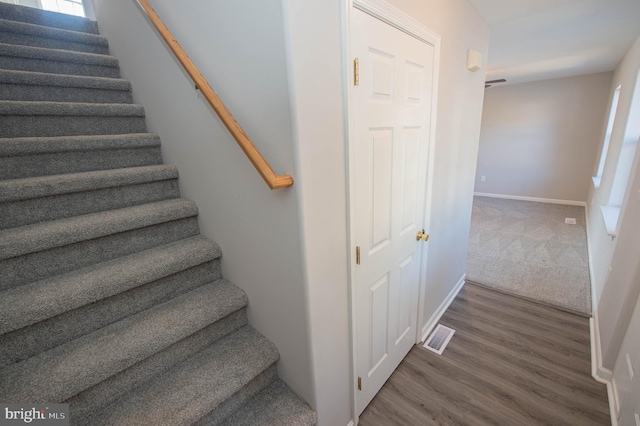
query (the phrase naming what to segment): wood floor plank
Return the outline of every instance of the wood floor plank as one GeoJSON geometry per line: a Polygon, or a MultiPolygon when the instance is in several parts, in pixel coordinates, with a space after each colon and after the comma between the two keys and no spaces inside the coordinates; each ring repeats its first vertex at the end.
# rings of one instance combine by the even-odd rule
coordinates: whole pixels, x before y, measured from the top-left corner
{"type": "Polygon", "coordinates": [[[589,323],[586,318],[527,300],[493,291],[473,284],[466,285],[442,318],[441,323],[455,329],[456,333],[442,355],[438,355],[419,346],[413,348],[361,416],[359,424],[365,426],[394,425],[610,425],[606,387],[590,377],[589,323]]]}
{"type": "Polygon", "coordinates": [[[474,325],[469,325],[465,319],[455,314],[450,314],[442,324],[454,329],[461,329],[474,336],[483,336],[490,335],[491,339],[481,339],[478,344],[486,346],[495,350],[502,348],[510,349],[517,354],[519,359],[524,358],[533,362],[544,363],[575,372],[579,375],[589,374],[590,370],[590,353],[571,353],[564,347],[546,344],[540,345],[540,341],[525,335],[520,337],[515,333],[506,334],[500,327],[500,323],[489,324],[479,321],[476,316],[474,325]]]}

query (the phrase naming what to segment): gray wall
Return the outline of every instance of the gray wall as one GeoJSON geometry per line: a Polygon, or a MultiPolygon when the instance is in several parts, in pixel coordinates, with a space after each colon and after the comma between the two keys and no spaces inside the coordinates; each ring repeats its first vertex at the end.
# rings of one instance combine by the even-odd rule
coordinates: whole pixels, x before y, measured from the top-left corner
{"type": "Polygon", "coordinates": [[[603,73],[504,86],[496,86],[486,89],[475,184],[475,192],[582,202],[586,201],[594,164],[603,135],[602,130],[613,72],[603,73]],[[486,181],[481,181],[481,176],[486,176],[486,181]]]}
{"type": "MultiPolygon", "coordinates": [[[[249,313],[250,322],[278,346],[281,356],[279,372],[295,391],[313,403],[310,348],[299,231],[296,187],[271,192],[212,110],[206,103],[133,0],[94,0],[95,11],[101,31],[109,40],[111,50],[120,60],[123,76],[132,81],[136,101],[145,105],[149,130],[161,134],[164,160],[179,167],[181,195],[198,203],[201,232],[222,246],[222,266],[224,276],[246,291],[250,300],[249,313]]],[[[195,0],[187,3],[168,0],[153,0],[152,5],[277,173],[294,173],[294,157],[286,64],[282,9],[280,0],[246,0],[239,2],[220,0],[195,0]]]]}
{"type": "MultiPolygon", "coordinates": [[[[633,308],[640,292],[639,270],[640,266],[640,228],[637,221],[640,216],[640,155],[636,154],[620,215],[617,238],[610,238],[605,228],[600,206],[608,203],[610,188],[614,178],[617,158],[625,132],[625,124],[631,108],[633,91],[640,68],[640,36],[631,47],[622,62],[615,71],[610,89],[611,94],[618,85],[622,87],[610,144],[610,152],[606,161],[601,183],[599,188],[591,187],[587,204],[589,247],[591,256],[593,297],[596,310],[595,323],[598,340],[602,355],[599,364],[606,369],[612,370],[625,332],[633,312],[633,308]]],[[[631,117],[632,121],[639,117],[631,117]]]]}

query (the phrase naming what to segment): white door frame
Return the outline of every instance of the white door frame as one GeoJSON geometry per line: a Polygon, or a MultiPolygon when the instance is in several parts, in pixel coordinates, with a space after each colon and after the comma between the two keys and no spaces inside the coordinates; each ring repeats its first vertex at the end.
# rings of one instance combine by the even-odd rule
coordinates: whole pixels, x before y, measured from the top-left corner
{"type": "MultiPolygon", "coordinates": [[[[383,0],[347,0],[343,28],[343,51],[345,67],[345,92],[348,127],[347,147],[348,151],[348,211],[349,224],[348,228],[349,278],[351,357],[352,412],[354,424],[358,424],[357,408],[356,323],[355,299],[353,295],[356,294],[355,241],[355,227],[351,225],[356,223],[355,212],[355,174],[351,172],[355,170],[354,155],[355,150],[353,120],[353,58],[350,51],[351,17],[352,8],[356,8],[434,47],[433,91],[430,112],[430,121],[426,196],[423,222],[426,230],[430,232],[431,206],[433,179],[437,106],[437,96],[439,76],[440,50],[441,39],[439,35],[428,29],[406,14],[383,0]]],[[[422,251],[421,260],[416,333],[415,340],[416,344],[424,340],[424,331],[421,319],[424,313],[424,303],[426,291],[426,283],[425,268],[428,255],[428,244],[424,244],[422,251]]]]}

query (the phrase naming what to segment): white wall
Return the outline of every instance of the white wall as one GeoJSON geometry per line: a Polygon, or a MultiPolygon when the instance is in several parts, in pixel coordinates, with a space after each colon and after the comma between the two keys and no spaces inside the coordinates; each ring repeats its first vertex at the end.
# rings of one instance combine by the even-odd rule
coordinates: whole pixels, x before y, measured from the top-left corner
{"type": "MultiPolygon", "coordinates": [[[[617,425],[637,425],[638,417],[634,417],[640,415],[640,377],[637,373],[640,369],[640,333],[637,332],[640,330],[640,299],[638,299],[621,346],[615,365],[612,383],[616,397],[614,401],[610,401],[614,406],[618,416],[617,425]]],[[[640,280],[640,274],[636,276],[636,281],[640,280]]]]}
{"type": "MultiPolygon", "coordinates": [[[[281,355],[278,372],[294,390],[312,403],[314,398],[307,310],[298,222],[297,187],[271,192],[212,110],[195,90],[192,83],[133,0],[94,0],[96,14],[102,34],[108,37],[111,50],[120,60],[123,76],[132,81],[135,100],[146,107],[148,129],[161,135],[164,160],[179,167],[181,195],[198,202],[201,232],[222,246],[223,276],[247,291],[250,323],[277,345],[281,355]]],[[[280,0],[248,0],[241,2],[218,0],[194,0],[188,4],[167,0],[152,0],[153,6],[277,173],[291,173],[296,179],[288,89],[282,9],[280,0]]]]}
{"type": "Polygon", "coordinates": [[[473,73],[466,69],[467,50],[471,49],[482,53],[486,65],[489,42],[489,27],[468,0],[431,0],[427,1],[405,0],[390,0],[389,2],[411,16],[420,23],[441,36],[441,49],[434,161],[431,218],[428,231],[430,235],[426,274],[427,287],[424,302],[424,314],[420,325],[426,324],[465,273],[465,269],[472,203],[474,179],[478,148],[484,88],[485,70],[473,73]]]}
{"type": "Polygon", "coordinates": [[[302,2],[295,0],[283,0],[286,19],[293,125],[297,148],[296,183],[299,193],[299,210],[303,248],[303,265],[308,288],[308,301],[312,344],[313,374],[315,378],[315,406],[320,426],[346,426],[352,418],[351,405],[351,368],[349,340],[349,315],[347,271],[347,224],[345,120],[342,55],[344,7],[341,1],[302,2]]]}
{"type": "MultiPolygon", "coordinates": [[[[609,189],[615,173],[615,164],[621,141],[624,135],[624,118],[629,114],[634,87],[640,66],[640,36],[632,46],[615,72],[610,89],[611,93],[618,85],[622,86],[618,108],[616,115],[616,122],[612,131],[610,154],[607,159],[600,187],[590,189],[587,210],[589,217],[588,227],[591,261],[593,270],[594,304],[596,308],[596,325],[603,358],[597,361],[606,369],[612,370],[622,341],[633,311],[634,306],[640,292],[640,283],[637,278],[640,265],[640,228],[637,221],[640,216],[640,170],[638,166],[640,155],[636,156],[625,198],[621,211],[618,235],[614,240],[608,236],[599,206],[606,204],[609,196],[609,189]]],[[[632,120],[639,120],[640,117],[631,117],[632,120]]]]}
{"type": "Polygon", "coordinates": [[[494,86],[486,90],[483,113],[475,186],[475,192],[572,201],[585,202],[590,185],[593,165],[598,155],[598,148],[602,141],[601,132],[606,114],[607,103],[613,72],[595,74],[503,86],[494,86]],[[481,181],[481,176],[486,176],[486,181],[481,181]]]}

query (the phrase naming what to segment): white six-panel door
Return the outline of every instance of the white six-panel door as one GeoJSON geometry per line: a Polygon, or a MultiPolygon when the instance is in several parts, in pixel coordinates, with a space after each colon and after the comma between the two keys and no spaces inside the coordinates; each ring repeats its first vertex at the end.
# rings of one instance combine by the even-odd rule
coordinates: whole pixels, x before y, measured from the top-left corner
{"type": "Polygon", "coordinates": [[[434,47],[411,36],[357,9],[353,9],[351,25],[351,51],[359,64],[359,85],[353,87],[353,145],[355,185],[354,236],[360,251],[360,264],[356,266],[354,300],[356,370],[361,382],[361,389],[357,393],[357,409],[360,414],[416,342],[417,312],[422,248],[425,242],[416,240],[416,235],[424,226],[425,194],[429,145],[432,89],[433,85],[434,47]]]}

